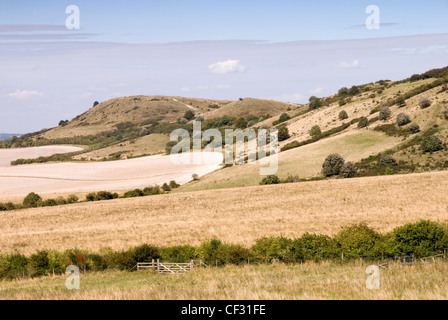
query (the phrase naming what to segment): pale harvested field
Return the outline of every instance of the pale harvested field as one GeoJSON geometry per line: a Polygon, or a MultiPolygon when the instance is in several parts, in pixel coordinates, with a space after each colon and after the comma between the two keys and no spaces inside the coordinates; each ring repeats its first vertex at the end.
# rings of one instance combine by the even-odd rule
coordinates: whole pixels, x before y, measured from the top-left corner
{"type": "Polygon", "coordinates": [[[0,149],[0,167],[5,167],[10,166],[11,161],[19,159],[28,159],[37,158],[41,156],[50,156],[54,154],[61,153],[66,153],[78,151],[83,150],[83,148],[71,146],[45,146],[41,147],[22,148],[14,149],[0,149]]]}
{"type": "Polygon", "coordinates": [[[0,213],[0,245],[3,253],[18,251],[29,254],[45,248],[61,250],[75,248],[97,251],[105,247],[116,249],[127,249],[132,246],[148,243],[163,246],[186,244],[198,245],[201,241],[218,238],[226,242],[252,245],[256,239],[266,236],[300,237],[304,232],[333,235],[343,226],[364,222],[381,232],[388,232],[406,223],[427,219],[443,222],[448,220],[448,172],[430,173],[309,182],[271,186],[180,193],[129,199],[125,199],[5,212],[0,213]]]}
{"type": "Polygon", "coordinates": [[[292,265],[229,266],[221,268],[198,268],[189,273],[178,275],[162,275],[151,272],[127,272],[111,271],[81,274],[80,279],[80,290],[67,290],[65,286],[67,275],[23,280],[0,281],[0,299],[63,300],[100,300],[104,299],[121,300],[204,300],[208,299],[219,300],[305,300],[310,299],[343,300],[389,300],[448,299],[448,263],[444,261],[421,263],[411,266],[401,266],[392,264],[388,269],[380,269],[380,288],[376,290],[366,289],[366,265],[357,261],[352,263],[342,264],[328,262],[318,263],[308,263],[292,265]]]}
{"type": "Polygon", "coordinates": [[[220,168],[222,161],[222,154],[216,153],[202,153],[202,164],[193,164],[191,160],[193,154],[182,154],[171,156],[155,156],[116,161],[89,163],[60,163],[5,167],[0,167],[0,197],[24,196],[30,192],[35,192],[41,194],[56,193],[74,193],[107,190],[126,190],[160,184],[174,180],[178,183],[182,184],[191,180],[193,174],[204,175],[220,168]],[[174,165],[171,160],[186,160],[191,163],[174,165]]]}

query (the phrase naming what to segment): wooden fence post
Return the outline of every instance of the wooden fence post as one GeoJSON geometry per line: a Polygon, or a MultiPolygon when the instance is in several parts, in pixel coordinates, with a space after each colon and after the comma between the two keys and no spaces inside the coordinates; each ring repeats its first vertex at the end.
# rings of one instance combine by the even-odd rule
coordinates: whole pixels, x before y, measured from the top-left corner
{"type": "Polygon", "coordinates": [[[158,258],[157,260],[157,270],[158,274],[160,270],[160,263],[158,258]]]}

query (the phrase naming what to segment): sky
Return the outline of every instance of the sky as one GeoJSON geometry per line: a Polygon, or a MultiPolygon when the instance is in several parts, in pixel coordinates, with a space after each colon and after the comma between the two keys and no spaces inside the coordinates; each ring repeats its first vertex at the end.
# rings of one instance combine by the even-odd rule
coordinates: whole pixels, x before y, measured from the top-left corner
{"type": "Polygon", "coordinates": [[[104,101],[116,97],[138,95],[170,95],[214,99],[263,98],[305,104],[311,95],[326,96],[333,94],[341,87],[374,82],[381,79],[400,80],[413,74],[448,65],[448,0],[418,1],[318,1],[234,1],[186,0],[146,1],[45,1],[0,0],[0,133],[25,133],[56,126],[60,120],[71,119],[91,107],[94,101],[104,101]],[[79,9],[79,20],[71,15],[75,12],[66,9],[72,4],[79,9]],[[379,11],[366,10],[371,4],[379,11]],[[80,28],[69,28],[78,21],[80,28]]]}

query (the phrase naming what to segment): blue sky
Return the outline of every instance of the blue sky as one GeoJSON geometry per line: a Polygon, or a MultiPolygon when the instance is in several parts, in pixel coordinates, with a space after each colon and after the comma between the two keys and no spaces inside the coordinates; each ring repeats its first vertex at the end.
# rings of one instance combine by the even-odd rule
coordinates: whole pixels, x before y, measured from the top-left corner
{"type": "Polygon", "coordinates": [[[386,79],[396,80],[434,68],[448,66],[448,0],[420,1],[281,1],[73,1],[0,1],[0,132],[27,132],[54,126],[62,119],[70,119],[90,108],[94,100],[103,101],[114,97],[141,94],[153,95],[158,94],[223,99],[236,99],[240,97],[256,97],[303,103],[312,95],[324,96],[332,94],[340,87],[386,79]],[[80,11],[80,30],[67,30],[65,26],[66,15],[65,10],[68,5],[77,5],[80,11]],[[380,10],[380,29],[367,30],[365,23],[367,16],[365,8],[375,4],[380,10]]]}

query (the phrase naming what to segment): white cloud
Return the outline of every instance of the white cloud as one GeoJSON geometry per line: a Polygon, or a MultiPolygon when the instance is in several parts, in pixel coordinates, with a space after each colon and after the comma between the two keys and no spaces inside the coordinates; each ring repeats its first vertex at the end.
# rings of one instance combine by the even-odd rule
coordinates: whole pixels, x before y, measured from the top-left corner
{"type": "Polygon", "coordinates": [[[208,68],[212,73],[219,74],[235,73],[239,72],[243,72],[247,69],[246,68],[245,66],[241,65],[239,60],[229,60],[225,61],[217,62],[208,66],[208,68]]]}
{"type": "Polygon", "coordinates": [[[198,90],[207,90],[208,88],[208,86],[206,86],[200,85],[195,88],[198,90]]]}
{"type": "Polygon", "coordinates": [[[229,89],[232,87],[229,85],[218,85],[214,88],[219,89],[229,89]]]}
{"type": "Polygon", "coordinates": [[[310,91],[311,94],[320,94],[323,90],[323,88],[319,87],[310,91]]]}
{"type": "Polygon", "coordinates": [[[187,87],[182,87],[180,90],[183,92],[189,92],[191,89],[187,87]]]}
{"type": "Polygon", "coordinates": [[[41,92],[39,92],[35,90],[18,90],[16,91],[8,94],[6,95],[10,98],[19,99],[24,99],[35,96],[41,96],[44,94],[41,92]]]}
{"type": "Polygon", "coordinates": [[[351,62],[342,62],[337,65],[338,68],[349,69],[353,68],[357,68],[359,65],[359,60],[354,60],[351,62]]]}

